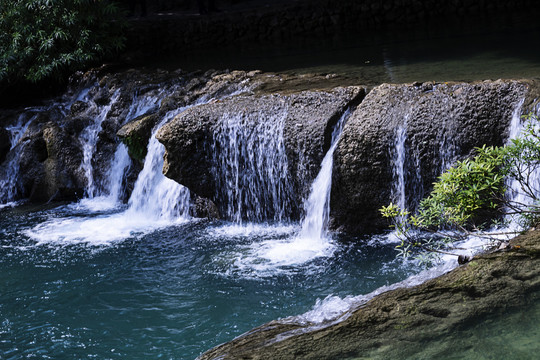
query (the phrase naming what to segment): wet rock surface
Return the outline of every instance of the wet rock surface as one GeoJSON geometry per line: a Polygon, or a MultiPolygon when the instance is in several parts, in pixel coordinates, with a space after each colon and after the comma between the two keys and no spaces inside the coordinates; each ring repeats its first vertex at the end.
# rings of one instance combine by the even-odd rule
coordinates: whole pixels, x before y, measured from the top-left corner
{"type": "MultiPolygon", "coordinates": [[[[222,122],[231,117],[239,117],[246,130],[275,118],[284,117],[282,133],[287,160],[287,174],[292,183],[290,191],[292,212],[298,214],[301,199],[305,197],[311,183],[318,171],[325,152],[330,146],[332,128],[346,108],[359,103],[366,92],[362,87],[336,88],[331,91],[308,91],[287,95],[276,94],[268,95],[242,95],[194,107],[183,112],[159,131],[157,135],[158,140],[164,144],[166,149],[164,169],[165,175],[186,186],[199,195],[212,200],[222,209],[228,205],[219,202],[217,174],[211,170],[216,167],[215,160],[216,152],[224,150],[216,148],[215,139],[222,122]]],[[[276,133],[267,136],[278,136],[276,133]]]]}
{"type": "Polygon", "coordinates": [[[313,359],[416,358],[423,349],[426,341],[433,341],[478,324],[490,316],[509,312],[524,307],[540,298],[540,232],[536,230],[513,239],[505,249],[474,257],[470,262],[446,274],[414,287],[397,289],[379,295],[365,303],[359,304],[339,320],[321,324],[299,323],[291,319],[277,320],[256,328],[232,341],[214,348],[200,356],[198,360],[221,359],[313,359]]]}
{"type": "MultiPolygon", "coordinates": [[[[6,167],[10,160],[20,156],[18,198],[30,198],[36,201],[47,201],[50,196],[73,199],[83,196],[87,181],[80,167],[89,127],[98,122],[98,131],[90,161],[95,188],[101,189],[118,145],[122,141],[127,145],[133,161],[124,184],[128,196],[143,163],[149,138],[155,126],[167,116],[177,114],[173,120],[159,131],[158,136],[167,149],[164,174],[215,204],[223,216],[226,205],[217,195],[218,177],[212,170],[215,165],[215,134],[224,116],[239,116],[262,125],[265,119],[287,112],[283,127],[283,144],[288,166],[282,175],[290,178],[291,186],[284,190],[289,216],[299,218],[302,203],[329,147],[332,127],[348,106],[357,106],[347,123],[335,155],[331,208],[332,227],[351,233],[378,231],[387,227],[377,210],[394,199],[393,189],[396,180],[392,164],[396,151],[396,140],[400,129],[405,133],[403,175],[407,206],[413,207],[430,189],[432,183],[443,169],[454,161],[470,155],[474,148],[483,144],[500,145],[505,141],[508,124],[520,100],[525,98],[522,111],[527,112],[539,91],[534,81],[488,81],[473,83],[425,83],[394,85],[384,84],[369,90],[361,86],[349,86],[353,80],[329,74],[298,75],[240,71],[214,71],[186,73],[179,71],[146,71],[131,70],[110,75],[105,68],[76,76],[77,84],[60,100],[62,106],[47,106],[29,111],[30,124],[12,152],[8,141],[3,140],[0,155],[4,160],[0,167],[6,167]],[[335,87],[343,82],[347,86],[335,87]]],[[[19,112],[13,110],[2,110],[0,137],[9,138],[6,128],[17,121],[19,112]]]]}
{"type": "Polygon", "coordinates": [[[392,168],[400,131],[404,138],[402,149],[404,161],[402,168],[407,207],[412,208],[430,191],[432,184],[443,170],[455,161],[471,155],[475,147],[485,145],[502,145],[506,138],[509,124],[515,111],[521,114],[520,101],[530,89],[537,87],[535,83],[524,81],[504,81],[500,80],[474,83],[424,83],[397,85],[384,84],[374,88],[355,111],[345,126],[339,145],[336,150],[332,188],[331,209],[334,227],[351,232],[365,232],[376,231],[387,226],[378,212],[379,208],[393,201],[392,190],[397,180],[392,168]]]}

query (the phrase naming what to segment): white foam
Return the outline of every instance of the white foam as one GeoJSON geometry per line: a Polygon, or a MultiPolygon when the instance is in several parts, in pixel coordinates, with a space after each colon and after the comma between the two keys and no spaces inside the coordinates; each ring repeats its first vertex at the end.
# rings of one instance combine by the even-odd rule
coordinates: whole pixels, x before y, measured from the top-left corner
{"type": "Polygon", "coordinates": [[[337,247],[333,242],[329,241],[314,244],[311,240],[298,237],[298,226],[279,225],[269,226],[251,224],[247,226],[236,225],[232,226],[226,226],[210,230],[211,234],[224,241],[224,238],[233,239],[239,243],[228,250],[221,250],[214,256],[213,261],[217,264],[223,264],[225,269],[219,270],[219,275],[226,276],[256,279],[296,273],[300,271],[304,273],[317,272],[321,264],[316,264],[315,259],[332,257],[337,247]]]}
{"type": "Polygon", "coordinates": [[[99,196],[92,198],[85,198],[80,200],[79,202],[68,205],[68,208],[78,211],[88,211],[93,213],[98,212],[113,210],[118,208],[121,204],[117,201],[116,197],[108,196],[99,196]]]}
{"type": "Polygon", "coordinates": [[[24,202],[22,201],[14,201],[3,204],[0,204],[0,209],[8,208],[12,208],[20,205],[24,202]]]}
{"type": "Polygon", "coordinates": [[[282,320],[284,322],[290,322],[314,325],[329,324],[341,321],[347,317],[356,309],[376,296],[385,292],[399,288],[413,287],[426,281],[437,277],[451,270],[457,266],[457,262],[454,256],[453,261],[445,261],[434,267],[411,276],[400,282],[380,287],[372,292],[364,295],[340,297],[331,295],[322,300],[318,299],[312,309],[304,314],[287,318],[282,320]]]}
{"type": "Polygon", "coordinates": [[[161,228],[184,223],[189,220],[185,218],[178,218],[173,220],[150,217],[143,213],[138,213],[128,210],[127,211],[110,215],[101,215],[93,217],[69,217],[53,219],[40,224],[31,229],[24,232],[25,235],[36,241],[38,245],[49,244],[73,244],[86,243],[92,245],[110,245],[124,240],[155,231],[161,228]]]}
{"type": "Polygon", "coordinates": [[[280,236],[293,233],[298,227],[294,225],[282,224],[271,225],[265,224],[251,223],[239,224],[235,223],[209,229],[209,233],[217,237],[234,237],[263,236],[280,236]]]}
{"type": "Polygon", "coordinates": [[[323,257],[331,257],[337,247],[330,241],[313,242],[312,239],[296,237],[292,239],[282,240],[269,240],[261,243],[253,244],[252,248],[254,257],[268,261],[268,265],[275,266],[296,266],[323,257]]]}

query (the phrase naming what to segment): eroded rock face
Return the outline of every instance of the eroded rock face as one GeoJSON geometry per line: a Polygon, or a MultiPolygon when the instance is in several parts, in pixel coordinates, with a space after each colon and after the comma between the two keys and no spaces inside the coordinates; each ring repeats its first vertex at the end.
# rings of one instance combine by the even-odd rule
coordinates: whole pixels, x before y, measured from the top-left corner
{"type": "MultiPolygon", "coordinates": [[[[245,158],[254,157],[265,157],[260,162],[255,159],[250,163],[257,163],[266,169],[275,165],[269,163],[268,152],[280,152],[281,158],[274,161],[285,161],[285,168],[276,167],[275,176],[286,178],[290,183],[279,185],[287,194],[282,201],[290,201],[287,207],[293,217],[298,215],[301,200],[306,194],[312,181],[316,175],[325,152],[330,146],[332,128],[346,108],[357,103],[363,98],[365,89],[359,87],[336,88],[331,91],[305,91],[297,94],[281,95],[242,95],[191,108],[180,114],[158,132],[157,137],[166,147],[164,170],[165,175],[186,186],[199,195],[210,199],[216,203],[221,210],[225,209],[231,204],[226,204],[227,199],[218,195],[227,185],[227,179],[220,179],[220,169],[231,165],[216,162],[216,158],[226,151],[233,152],[240,148],[238,155],[245,158]],[[260,143],[267,141],[265,137],[279,137],[283,138],[260,153],[260,143]],[[241,146],[247,142],[251,143],[245,149],[241,146]],[[223,149],[224,145],[233,149],[223,149]],[[230,138],[235,138],[232,144],[230,138]]],[[[264,182],[266,174],[254,180],[264,182]]],[[[240,167],[244,166],[241,160],[237,162],[240,167]]],[[[247,184],[238,185],[247,188],[247,184]]],[[[262,202],[266,199],[256,200],[262,202]]]]}
{"type": "Polygon", "coordinates": [[[387,226],[377,210],[391,201],[398,202],[400,196],[396,192],[396,167],[401,166],[405,191],[405,206],[412,208],[430,191],[431,185],[442,170],[455,161],[471,154],[474,148],[484,145],[502,145],[507,135],[508,127],[514,113],[521,115],[520,100],[524,98],[528,88],[536,85],[522,81],[504,81],[498,80],[470,84],[460,83],[396,85],[384,84],[373,89],[356,110],[345,126],[340,143],[336,150],[332,189],[331,210],[334,227],[351,232],[367,232],[379,230],[387,226]],[[402,165],[397,164],[397,151],[402,151],[402,165]],[[401,138],[401,149],[397,149],[401,138]]]}
{"type": "Polygon", "coordinates": [[[359,304],[343,320],[319,324],[302,324],[291,319],[273,321],[249,332],[228,343],[219,346],[201,355],[198,360],[225,359],[279,360],[376,358],[383,359],[425,358],[417,354],[425,347],[426,342],[449,336],[456,332],[478,323],[491,314],[498,314],[525,306],[530,301],[540,298],[540,231],[532,231],[527,234],[514,239],[506,249],[492,253],[475,257],[471,262],[439,277],[412,288],[402,288],[384,293],[363,304],[359,304]]]}

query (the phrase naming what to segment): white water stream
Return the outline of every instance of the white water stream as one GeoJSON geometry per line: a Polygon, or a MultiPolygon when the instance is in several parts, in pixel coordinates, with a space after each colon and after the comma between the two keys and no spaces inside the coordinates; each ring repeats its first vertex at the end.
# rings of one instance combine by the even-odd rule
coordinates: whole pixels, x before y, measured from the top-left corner
{"type": "MultiPolygon", "coordinates": [[[[182,223],[188,220],[189,200],[189,190],[183,186],[167,178],[162,174],[164,147],[154,136],[161,127],[185,109],[181,108],[168,113],[153,130],[148,146],[148,150],[143,169],[139,175],[128,203],[128,208],[120,213],[104,214],[91,217],[64,217],[47,221],[26,232],[26,234],[40,243],[56,243],[60,242],[75,243],[79,242],[100,245],[121,241],[133,236],[141,235],[160,228],[182,223]]],[[[103,202],[102,198],[85,200],[77,206],[86,209],[103,210],[106,206],[100,207],[103,202]]],[[[121,158],[126,156],[124,147],[120,147],[116,155],[121,158]]],[[[119,159],[117,164],[122,164],[123,160],[119,159]]],[[[121,174],[121,169],[115,169],[121,174]]],[[[115,170],[114,163],[111,169],[115,170]]],[[[109,204],[105,199],[105,205],[109,204]]]]}
{"type": "Polygon", "coordinates": [[[263,113],[247,114],[223,114],[218,124],[214,137],[214,171],[216,175],[218,196],[227,206],[225,210],[226,216],[238,224],[242,224],[246,221],[261,222],[270,220],[280,222],[288,220],[291,206],[291,186],[288,174],[288,165],[283,136],[284,122],[287,115],[287,108],[282,108],[274,116],[267,116],[263,113]]]}
{"type": "MultiPolygon", "coordinates": [[[[0,208],[5,207],[12,206],[18,194],[19,189],[17,187],[19,167],[19,154],[11,153],[11,159],[7,160],[5,164],[0,167],[0,208]]],[[[17,147],[27,129],[36,118],[38,115],[31,112],[25,112],[18,117],[17,123],[6,128],[10,134],[10,151],[17,147]]]]}
{"type": "MultiPolygon", "coordinates": [[[[234,254],[225,254],[229,259],[233,259],[233,266],[242,276],[261,277],[273,276],[277,274],[290,271],[299,266],[304,266],[318,259],[331,257],[337,248],[328,233],[328,224],[330,208],[330,193],[332,180],[333,156],[345,123],[350,115],[349,109],[341,116],[332,133],[331,146],[323,159],[319,173],[311,186],[310,194],[304,205],[305,211],[305,216],[298,230],[280,225],[273,227],[275,233],[283,232],[283,239],[274,239],[258,242],[254,242],[234,254]]],[[[228,229],[229,233],[234,231],[235,227],[228,229]]]]}

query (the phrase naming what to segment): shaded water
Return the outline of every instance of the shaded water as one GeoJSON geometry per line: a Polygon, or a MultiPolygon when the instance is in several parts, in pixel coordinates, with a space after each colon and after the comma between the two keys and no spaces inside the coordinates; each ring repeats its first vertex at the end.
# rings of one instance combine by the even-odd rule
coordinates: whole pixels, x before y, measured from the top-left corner
{"type": "MultiPolygon", "coordinates": [[[[423,26],[416,30],[400,29],[389,29],[372,33],[342,34],[329,38],[319,38],[272,46],[250,44],[240,48],[207,49],[180,54],[174,58],[155,65],[173,68],[180,67],[188,69],[211,68],[231,68],[252,69],[299,74],[311,73],[338,74],[341,86],[347,81],[352,84],[377,85],[384,83],[399,83],[433,81],[472,81],[505,78],[523,78],[540,77],[540,50],[531,44],[537,43],[540,33],[536,15],[531,13],[528,17],[501,20],[493,19],[492,23],[470,28],[454,24],[439,24],[433,27],[423,26]]],[[[509,18],[515,15],[508,13],[509,18]]]]}

